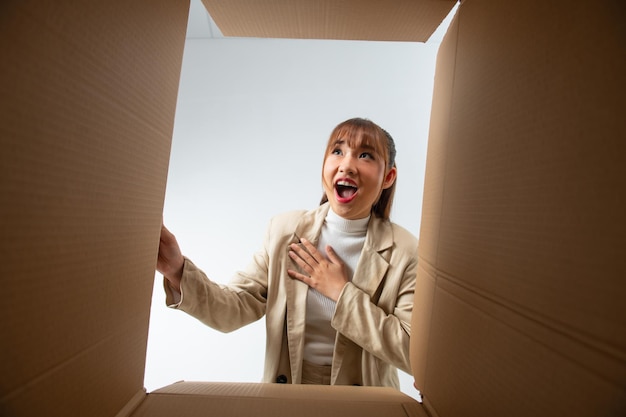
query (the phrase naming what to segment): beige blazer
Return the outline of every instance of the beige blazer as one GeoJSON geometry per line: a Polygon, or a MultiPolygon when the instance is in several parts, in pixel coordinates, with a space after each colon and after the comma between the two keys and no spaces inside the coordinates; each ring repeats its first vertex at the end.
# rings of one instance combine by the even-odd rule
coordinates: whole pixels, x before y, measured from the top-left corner
{"type": "MultiPolygon", "coordinates": [[[[227,286],[213,283],[190,261],[186,259],[181,284],[181,300],[174,307],[184,311],[218,331],[229,332],[266,316],[266,352],[263,382],[301,383],[307,285],[288,276],[287,269],[296,267],[288,255],[288,245],[304,237],[316,245],[329,205],[327,203],[311,211],[295,211],[276,216],[270,221],[262,249],[256,253],[246,269],[237,273],[227,286]]],[[[372,216],[368,226],[365,243],[351,282],[346,285],[339,297],[331,324],[337,331],[332,365],[331,384],[399,387],[397,368],[410,373],[409,354],[410,327],[417,265],[417,239],[406,230],[390,222],[372,216]]],[[[174,301],[173,294],[165,279],[166,303],[171,306],[174,301]]]]}

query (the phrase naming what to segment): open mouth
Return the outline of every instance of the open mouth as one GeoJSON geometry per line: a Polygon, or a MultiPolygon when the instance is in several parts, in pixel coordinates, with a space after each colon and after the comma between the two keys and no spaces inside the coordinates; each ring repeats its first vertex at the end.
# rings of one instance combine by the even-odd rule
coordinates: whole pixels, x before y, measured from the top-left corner
{"type": "Polygon", "coordinates": [[[348,181],[340,180],[335,184],[335,188],[338,198],[344,202],[350,201],[356,194],[358,189],[354,183],[348,181]]]}

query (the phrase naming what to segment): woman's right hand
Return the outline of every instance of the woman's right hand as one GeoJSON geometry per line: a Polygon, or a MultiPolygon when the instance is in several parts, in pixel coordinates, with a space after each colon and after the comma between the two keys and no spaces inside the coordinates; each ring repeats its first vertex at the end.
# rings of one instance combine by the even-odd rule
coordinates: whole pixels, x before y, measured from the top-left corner
{"type": "Polygon", "coordinates": [[[184,259],[179,246],[175,237],[164,225],[162,225],[160,237],[160,242],[156,270],[162,274],[169,282],[172,287],[173,288],[180,292],[180,283],[182,276],[184,263],[184,259]]]}

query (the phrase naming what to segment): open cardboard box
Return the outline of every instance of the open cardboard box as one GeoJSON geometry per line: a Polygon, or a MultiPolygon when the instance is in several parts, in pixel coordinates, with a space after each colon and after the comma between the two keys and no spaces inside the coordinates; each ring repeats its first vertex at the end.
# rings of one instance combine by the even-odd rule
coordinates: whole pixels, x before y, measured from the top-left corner
{"type": "MultiPolygon", "coordinates": [[[[623,259],[626,204],[625,44],[624,5],[616,0],[514,2],[466,0],[460,6],[439,51],[430,131],[411,350],[413,374],[424,397],[423,405],[394,389],[367,387],[323,387],[183,381],[148,394],[142,389],[151,295],[188,8],[185,1],[6,1],[0,6],[1,185],[2,267],[0,406],[1,416],[225,416],[238,415],[483,416],[626,416],[626,272],[623,259]]],[[[348,1],[230,1],[203,0],[224,35],[425,41],[455,3],[447,0],[348,1]]]]}

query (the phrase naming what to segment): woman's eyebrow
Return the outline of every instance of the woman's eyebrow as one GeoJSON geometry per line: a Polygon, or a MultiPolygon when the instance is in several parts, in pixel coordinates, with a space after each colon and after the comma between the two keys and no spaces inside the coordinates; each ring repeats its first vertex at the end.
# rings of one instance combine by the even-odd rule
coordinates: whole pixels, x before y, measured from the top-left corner
{"type": "Polygon", "coordinates": [[[359,145],[354,148],[354,149],[362,151],[368,151],[374,153],[376,153],[377,152],[375,147],[371,145],[367,144],[359,144],[359,145]]]}
{"type": "MultiPolygon", "coordinates": [[[[363,150],[367,151],[376,152],[376,148],[373,146],[369,144],[364,143],[360,143],[358,144],[357,145],[353,147],[349,145],[352,148],[358,150],[363,150]]],[[[349,143],[344,139],[338,139],[334,142],[333,146],[337,146],[346,145],[349,143]]]]}

